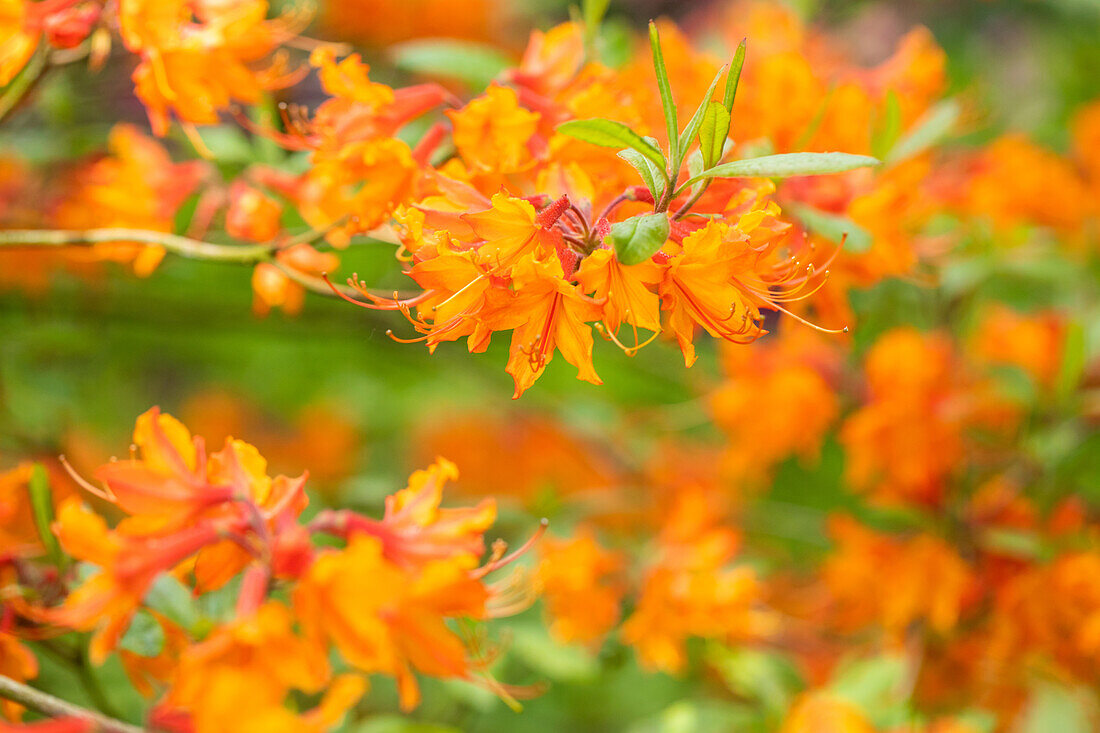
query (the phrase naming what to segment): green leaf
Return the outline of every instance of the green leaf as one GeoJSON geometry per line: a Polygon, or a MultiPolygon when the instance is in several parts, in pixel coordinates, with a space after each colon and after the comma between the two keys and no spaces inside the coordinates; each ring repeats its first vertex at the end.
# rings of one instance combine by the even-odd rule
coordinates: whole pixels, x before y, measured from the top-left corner
{"type": "Polygon", "coordinates": [[[1088,698],[1084,689],[1072,689],[1049,683],[1039,685],[1032,693],[1016,729],[1023,733],[1048,733],[1053,730],[1062,733],[1086,733],[1095,729],[1090,720],[1088,698]]]}
{"type": "Polygon", "coordinates": [[[600,25],[610,5],[610,0],[583,0],[582,9],[586,41],[587,45],[591,48],[598,34],[600,25]]]}
{"type": "Polygon", "coordinates": [[[618,148],[629,148],[637,151],[656,164],[663,173],[667,163],[659,149],[647,141],[623,123],[601,118],[590,119],[573,120],[562,123],[555,129],[560,133],[598,146],[618,148]]]}
{"type": "Polygon", "coordinates": [[[634,149],[625,149],[616,154],[630,164],[639,174],[655,201],[659,200],[665,191],[666,184],[663,171],[659,169],[646,157],[634,149]]]}
{"type": "MultiPolygon", "coordinates": [[[[777,178],[828,174],[846,171],[862,167],[878,165],[879,161],[873,157],[835,152],[826,153],[796,153],[780,154],[740,160],[716,166],[705,171],[695,178],[736,177],[770,177],[777,178]]],[[[692,184],[695,179],[689,179],[684,185],[692,184]]]]}
{"type": "Polygon", "coordinates": [[[740,699],[746,699],[762,707],[775,717],[782,717],[797,694],[805,686],[797,670],[790,661],[777,653],[747,648],[733,649],[717,644],[707,646],[705,658],[707,663],[715,669],[731,692],[740,699]]]}
{"type": "Polygon", "coordinates": [[[156,579],[144,598],[145,605],[160,613],[190,633],[200,635],[208,631],[209,621],[200,612],[190,591],[175,578],[167,574],[162,574],[156,579]]]}
{"type": "Polygon", "coordinates": [[[887,94],[882,119],[876,124],[872,134],[871,147],[873,156],[883,159],[892,149],[896,143],[901,133],[901,110],[897,94],[891,89],[887,94]]]}
{"type": "Polygon", "coordinates": [[[880,722],[896,719],[899,713],[904,712],[906,696],[906,680],[913,670],[903,654],[886,654],[874,658],[855,661],[842,667],[830,685],[832,692],[839,697],[851,703],[864,712],[877,726],[880,722]]]}
{"type": "Polygon", "coordinates": [[[612,224],[610,236],[618,260],[625,265],[636,265],[650,258],[667,241],[670,230],[668,218],[664,212],[632,217],[621,222],[612,224]]]}
{"type": "Polygon", "coordinates": [[[164,647],[165,641],[165,634],[159,622],[147,611],[139,610],[133,617],[127,630],[120,641],[121,648],[143,657],[155,657],[160,654],[164,647]]]}
{"type": "Polygon", "coordinates": [[[677,113],[660,42],[659,33],[655,22],[649,21],[649,31],[654,67],[666,123],[666,128],[670,147],[669,158],[674,161],[679,160],[678,131],[677,113]]]}
{"type": "Polygon", "coordinates": [[[63,566],[65,558],[59,543],[52,530],[54,518],[52,495],[48,474],[42,464],[37,463],[33,466],[28,488],[33,518],[40,538],[52,562],[59,567],[63,566]]]}
{"type": "MultiPolygon", "coordinates": [[[[708,106],[703,118],[699,131],[700,148],[705,168],[710,168],[716,165],[721,159],[728,134],[731,120],[730,114],[723,105],[712,101],[708,106]]],[[[698,174],[693,172],[693,176],[698,174]]]]}
{"type": "Polygon", "coordinates": [[[468,41],[445,39],[426,39],[406,42],[395,46],[391,51],[395,65],[405,71],[422,75],[460,80],[475,89],[484,88],[504,70],[513,64],[511,60],[493,47],[468,41]]]}
{"type": "Polygon", "coordinates": [[[912,130],[906,134],[894,145],[885,159],[886,165],[893,165],[915,156],[936,143],[948,134],[956,124],[961,112],[960,104],[955,100],[949,99],[940,102],[925,113],[915,124],[912,130]]]}
{"type": "Polygon", "coordinates": [[[1055,382],[1055,393],[1059,400],[1065,400],[1075,391],[1080,383],[1086,364],[1086,341],[1084,329],[1079,322],[1070,322],[1067,328],[1060,367],[1055,382]]]}
{"type": "Polygon", "coordinates": [[[732,114],[732,110],[734,103],[745,58],[746,52],[747,39],[742,39],[736,51],[733,59],[730,65],[723,100],[723,105],[727,113],[732,114]]]}
{"type": "Polygon", "coordinates": [[[798,217],[807,229],[839,244],[843,239],[845,249],[853,253],[860,253],[868,251],[872,245],[872,236],[864,229],[849,218],[844,216],[822,211],[810,206],[796,203],[788,206],[789,210],[798,217]]]}
{"type": "Polygon", "coordinates": [[[681,154],[685,153],[691,145],[696,133],[700,131],[700,127],[711,103],[711,99],[718,82],[725,69],[722,67],[712,81],[699,106],[691,119],[678,138],[678,148],[681,154]]]}

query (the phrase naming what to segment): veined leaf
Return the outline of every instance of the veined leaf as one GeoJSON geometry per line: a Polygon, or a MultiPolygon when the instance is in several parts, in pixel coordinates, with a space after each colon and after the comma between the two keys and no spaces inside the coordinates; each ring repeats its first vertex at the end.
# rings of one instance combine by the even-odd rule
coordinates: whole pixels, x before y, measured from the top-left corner
{"type": "Polygon", "coordinates": [[[621,222],[612,224],[610,236],[618,260],[625,265],[634,265],[639,264],[650,258],[667,241],[670,230],[670,226],[667,215],[663,212],[632,217],[621,222]]]}
{"type": "Polygon", "coordinates": [[[600,118],[567,121],[559,125],[556,130],[561,133],[589,143],[605,147],[622,148],[629,148],[637,151],[656,164],[663,172],[666,166],[664,157],[658,148],[648,142],[624,124],[616,121],[600,118]]]}
{"type": "Polygon", "coordinates": [[[663,171],[659,169],[646,157],[634,149],[624,149],[616,155],[630,164],[639,174],[654,200],[658,201],[664,193],[666,187],[666,183],[663,171]]]}
{"type": "Polygon", "coordinates": [[[414,73],[461,80],[474,89],[484,88],[505,69],[512,64],[511,60],[493,47],[468,41],[445,39],[425,39],[398,44],[392,51],[394,62],[398,68],[414,73]]]}
{"type": "Polygon", "coordinates": [[[719,80],[726,67],[722,67],[718,72],[712,81],[699,106],[687,125],[681,133],[678,139],[678,147],[681,154],[685,153],[690,146],[702,123],[710,105],[712,96],[719,80]]]}
{"type": "MultiPolygon", "coordinates": [[[[700,150],[705,168],[712,168],[721,160],[730,125],[731,117],[725,106],[717,102],[712,101],[708,106],[699,129],[700,150]]],[[[698,174],[692,171],[693,176],[698,174]]]]}
{"type": "Polygon", "coordinates": [[[868,251],[872,245],[872,237],[868,232],[849,218],[844,216],[822,211],[810,206],[799,204],[794,204],[787,207],[811,231],[837,243],[844,241],[846,250],[853,253],[859,253],[868,251]]]}
{"type": "Polygon", "coordinates": [[[660,42],[659,33],[655,22],[649,21],[649,32],[655,71],[665,119],[670,149],[669,158],[674,161],[679,160],[678,130],[677,113],[660,42]]]}
{"type": "Polygon", "coordinates": [[[780,154],[740,160],[716,166],[705,171],[694,179],[689,179],[684,185],[692,183],[699,178],[730,177],[787,177],[828,174],[842,172],[862,167],[878,165],[880,161],[873,157],[834,152],[825,153],[796,153],[780,154]]]}
{"type": "Polygon", "coordinates": [[[732,107],[733,107],[741,73],[743,68],[746,52],[747,39],[742,39],[736,51],[733,59],[730,65],[723,100],[723,105],[728,114],[732,114],[732,107]]]}
{"type": "Polygon", "coordinates": [[[956,100],[950,99],[942,101],[933,107],[918,120],[911,131],[906,134],[894,145],[885,159],[886,164],[893,165],[919,154],[948,134],[957,122],[961,112],[960,106],[956,100]]]}

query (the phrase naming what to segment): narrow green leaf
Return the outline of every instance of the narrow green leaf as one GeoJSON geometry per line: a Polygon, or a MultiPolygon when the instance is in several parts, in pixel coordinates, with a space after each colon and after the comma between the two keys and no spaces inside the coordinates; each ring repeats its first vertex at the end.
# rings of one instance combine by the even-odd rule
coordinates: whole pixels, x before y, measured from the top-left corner
{"type": "Polygon", "coordinates": [[[949,99],[940,102],[923,115],[915,124],[913,129],[896,142],[885,159],[886,164],[893,165],[917,155],[936,143],[948,134],[956,124],[961,113],[960,104],[955,100],[949,99]]]}
{"type": "Polygon", "coordinates": [[[872,133],[871,148],[873,156],[883,159],[887,156],[899,139],[901,132],[901,112],[899,100],[897,95],[891,88],[886,95],[885,105],[881,119],[877,120],[872,133]]]}
{"type": "Polygon", "coordinates": [[[1070,322],[1067,328],[1060,367],[1055,380],[1055,390],[1057,397],[1061,400],[1067,399],[1079,386],[1087,362],[1085,330],[1079,322],[1070,322]]]}
{"type": "Polygon", "coordinates": [[[677,113],[660,42],[659,33],[655,21],[649,21],[649,32],[653,58],[653,62],[665,117],[667,133],[670,147],[669,158],[674,161],[679,160],[678,129],[677,113]]]}
{"type": "Polygon", "coordinates": [[[637,151],[660,167],[663,173],[666,167],[665,159],[659,149],[647,141],[623,123],[601,118],[590,118],[592,119],[573,120],[562,123],[555,129],[560,133],[593,144],[605,147],[622,148],[629,148],[637,151]]]}
{"type": "Polygon", "coordinates": [[[843,240],[845,249],[853,253],[860,253],[868,251],[872,245],[872,237],[868,232],[849,218],[844,216],[822,211],[811,206],[799,204],[794,204],[786,207],[812,232],[825,237],[831,241],[838,243],[843,240]]]}
{"type": "Polygon", "coordinates": [[[618,260],[625,265],[634,265],[642,263],[656,253],[667,240],[670,230],[668,218],[664,212],[632,217],[621,222],[612,224],[610,236],[618,260]]]}
{"type": "Polygon", "coordinates": [[[1038,684],[1029,697],[1028,701],[1020,715],[1019,724],[1015,729],[1023,733],[1048,733],[1053,730],[1062,733],[1084,733],[1095,730],[1089,714],[1088,703],[1090,696],[1086,688],[1072,688],[1053,683],[1042,682],[1038,684]]]}
{"type": "MultiPolygon", "coordinates": [[[[712,168],[721,160],[730,125],[731,117],[724,105],[712,101],[708,106],[699,130],[700,149],[705,168],[712,168]]],[[[691,175],[698,175],[695,171],[691,175]]]]}
{"type": "Polygon", "coordinates": [[[52,530],[54,515],[52,495],[48,474],[42,464],[37,463],[33,466],[28,488],[33,518],[40,538],[52,562],[59,567],[63,566],[65,558],[59,543],[52,530]]]}
{"type": "MultiPolygon", "coordinates": [[[[796,153],[780,154],[740,160],[716,166],[705,171],[695,178],[734,177],[772,177],[777,178],[828,174],[842,172],[862,167],[878,165],[879,161],[873,157],[834,152],[826,153],[796,153]]],[[[692,183],[696,179],[689,179],[686,184],[692,183]]]]}
{"type": "Polygon", "coordinates": [[[625,149],[616,154],[631,165],[639,174],[654,200],[658,201],[665,191],[665,180],[663,172],[656,167],[650,160],[634,149],[625,149]]]}
{"type": "Polygon", "coordinates": [[[701,125],[709,107],[713,93],[724,70],[724,66],[715,76],[695,113],[678,138],[678,147],[681,154],[686,153],[690,146],[701,125]]]}
{"type": "Polygon", "coordinates": [[[746,52],[747,39],[742,39],[736,51],[730,66],[724,93],[723,104],[726,111],[731,114],[745,58],[746,52]]]}
{"type": "Polygon", "coordinates": [[[591,49],[598,34],[600,25],[610,5],[610,0],[583,0],[582,9],[582,13],[585,31],[586,43],[591,49]]]}
{"type": "MultiPolygon", "coordinates": [[[[706,167],[704,163],[701,150],[696,150],[689,156],[687,164],[689,178],[696,176],[702,172],[706,167]]],[[[694,197],[702,186],[706,185],[706,182],[701,180],[692,185],[689,193],[689,197],[694,197]]]]}
{"type": "Polygon", "coordinates": [[[504,70],[513,64],[506,55],[487,45],[467,41],[444,39],[426,39],[406,42],[393,47],[391,51],[395,65],[405,71],[429,76],[456,79],[475,89],[484,88],[504,70]]]}

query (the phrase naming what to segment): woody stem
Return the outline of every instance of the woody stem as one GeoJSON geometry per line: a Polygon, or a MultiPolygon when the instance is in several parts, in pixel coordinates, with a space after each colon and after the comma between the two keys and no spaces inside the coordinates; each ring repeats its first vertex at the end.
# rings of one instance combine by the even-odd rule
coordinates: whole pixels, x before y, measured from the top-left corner
{"type": "Polygon", "coordinates": [[[144,733],[145,729],[122,722],[93,711],[80,707],[4,676],[0,675],[0,698],[7,699],[52,718],[76,718],[91,722],[95,730],[105,733],[144,733]]]}
{"type": "Polygon", "coordinates": [[[89,246],[100,243],[119,242],[133,242],[160,246],[170,252],[186,258],[214,261],[250,264],[270,260],[271,247],[267,245],[240,245],[218,244],[158,231],[122,228],[100,228],[83,230],[0,230],[0,247],[46,247],[89,246]]]}

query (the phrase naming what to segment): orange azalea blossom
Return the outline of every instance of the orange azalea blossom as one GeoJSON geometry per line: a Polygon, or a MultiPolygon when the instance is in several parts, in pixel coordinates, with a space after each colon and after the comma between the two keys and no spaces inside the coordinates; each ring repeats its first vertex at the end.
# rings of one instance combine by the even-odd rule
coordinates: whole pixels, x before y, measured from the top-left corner
{"type": "Polygon", "coordinates": [[[281,267],[288,268],[307,277],[318,278],[321,274],[339,267],[339,258],[331,252],[320,252],[307,243],[300,243],[278,250],[274,256],[282,267],[269,263],[261,263],[256,266],[252,274],[253,312],[259,316],[266,316],[273,308],[279,308],[288,315],[294,315],[301,311],[305,297],[305,287],[291,278],[281,267]]]}
{"type": "Polygon", "coordinates": [[[1063,315],[1052,311],[1046,311],[1033,314],[1020,314],[1006,307],[998,306],[987,310],[977,328],[972,340],[972,347],[976,357],[981,361],[993,364],[1014,366],[1020,368],[1032,378],[1037,385],[1047,388],[1052,386],[1061,367],[1066,329],[1066,321],[1063,315]]]}
{"type": "Polygon", "coordinates": [[[622,640],[635,647],[642,667],[674,673],[682,670],[687,662],[685,643],[688,637],[712,638],[727,642],[758,640],[773,635],[777,630],[777,618],[761,606],[763,588],[754,571],[746,566],[728,566],[738,548],[739,539],[733,531],[717,524],[707,498],[700,491],[687,491],[680,494],[658,542],[658,559],[647,569],[635,610],[622,626],[622,640]]]}
{"type": "MultiPolygon", "coordinates": [[[[38,674],[38,662],[33,652],[21,644],[20,640],[5,629],[0,628],[0,674],[17,682],[24,682],[35,678],[38,674]]],[[[0,700],[0,712],[6,719],[16,721],[20,720],[23,712],[22,706],[10,700],[0,700]]]]}
{"type": "Polygon", "coordinates": [[[345,510],[324,510],[310,524],[313,529],[348,537],[366,533],[379,540],[386,560],[407,568],[416,568],[427,562],[448,559],[475,564],[485,551],[483,534],[496,520],[496,505],[494,499],[486,498],[473,508],[440,508],[444,483],[458,477],[457,467],[449,461],[438,457],[434,465],[411,474],[407,487],[386,499],[384,517],[379,521],[345,510]]]}
{"type": "Polygon", "coordinates": [[[363,534],[354,534],[344,550],[321,552],[293,592],[294,608],[308,639],[332,643],[352,666],[365,672],[396,676],[403,710],[410,710],[419,704],[420,695],[413,669],[437,678],[470,678],[473,667],[464,641],[446,626],[446,618],[486,618],[489,590],[469,572],[474,564],[463,558],[430,561],[414,572],[385,560],[382,541],[363,534]]]}
{"type": "Polygon", "coordinates": [[[471,171],[482,173],[490,172],[498,176],[522,171],[534,165],[534,158],[546,142],[535,135],[541,116],[520,106],[516,92],[510,88],[494,85],[489,87],[485,95],[477,98],[460,110],[447,112],[454,126],[453,137],[458,152],[471,171]]]}
{"type": "Polygon", "coordinates": [[[619,553],[606,550],[599,545],[590,527],[581,527],[570,539],[544,538],[539,547],[540,560],[537,571],[537,581],[544,600],[552,634],[563,643],[578,642],[594,646],[614,627],[620,616],[620,606],[625,589],[621,579],[625,558],[619,553]]]}
{"type": "Polygon", "coordinates": [[[581,436],[566,430],[560,422],[538,414],[510,413],[506,416],[481,412],[438,413],[416,434],[417,456],[425,460],[432,455],[459,455],[463,456],[461,477],[454,485],[455,491],[465,495],[507,497],[531,507],[549,490],[566,501],[591,502],[607,496],[621,480],[618,467],[607,455],[581,436]]]}
{"type": "Polygon", "coordinates": [[[251,104],[260,102],[264,90],[284,87],[296,81],[301,75],[288,72],[283,59],[275,58],[264,68],[256,69],[253,65],[270,56],[280,43],[289,39],[308,22],[308,18],[286,15],[274,20],[266,20],[267,0],[231,0],[220,2],[193,2],[189,0],[122,0],[119,5],[119,17],[122,40],[130,51],[140,56],[141,60],[133,75],[136,93],[146,107],[155,135],[167,134],[171,111],[186,123],[217,124],[219,111],[226,109],[235,101],[251,104]]]}
{"type": "Polygon", "coordinates": [[[1100,648],[1100,585],[1095,574],[1100,568],[1100,554],[1093,549],[1063,553],[1047,565],[1037,565],[999,589],[994,598],[994,612],[991,617],[991,637],[988,643],[988,656],[1006,669],[1024,662],[1041,663],[1048,658],[1077,679],[1093,684],[1100,676],[1096,653],[1100,648]]]}
{"type": "Polygon", "coordinates": [[[72,48],[79,45],[89,34],[100,15],[100,5],[78,0],[0,0],[0,87],[5,86],[19,73],[38,49],[40,39],[44,33],[49,44],[55,48],[72,48]]]}
{"type": "Polygon", "coordinates": [[[1016,227],[1031,225],[1054,228],[1069,243],[1081,241],[1085,221],[1093,205],[1086,184],[1071,161],[1037,145],[1020,134],[1011,133],[1003,136],[973,155],[968,162],[970,170],[965,186],[960,188],[960,200],[956,202],[964,215],[990,220],[999,232],[1009,232],[1016,227]]]}
{"type": "Polygon", "coordinates": [[[936,506],[943,500],[949,478],[964,463],[963,456],[979,447],[970,432],[980,428],[1005,433],[1013,428],[1018,410],[997,393],[990,382],[975,377],[954,352],[951,344],[943,334],[924,335],[910,328],[901,328],[883,335],[868,353],[865,365],[868,395],[866,403],[846,420],[839,435],[846,451],[846,477],[853,487],[884,503],[914,503],[936,506]]]}
{"type": "Polygon", "coordinates": [[[891,642],[901,642],[913,623],[923,622],[934,632],[943,635],[954,629],[975,588],[972,571],[949,545],[939,538],[925,534],[904,538],[878,533],[845,516],[836,516],[830,520],[830,534],[839,546],[826,561],[822,574],[834,603],[833,616],[835,623],[844,630],[855,631],[871,626],[879,626],[891,642]],[[883,592],[868,592],[877,587],[883,592]],[[882,568],[891,568],[885,576],[882,568]]]}
{"type": "Polygon", "coordinates": [[[216,542],[222,535],[239,529],[226,525],[202,524],[160,537],[131,537],[108,529],[103,519],[82,507],[74,497],[62,506],[55,529],[63,547],[71,556],[96,565],[100,569],[70,594],[62,606],[44,611],[42,617],[54,624],[79,630],[94,630],[89,653],[94,664],[101,664],[117,645],[148,590],[160,574],[171,570],[201,549],[216,542]]]}
{"type": "Polygon", "coordinates": [[[728,380],[710,396],[710,405],[716,423],[729,437],[724,464],[730,476],[757,481],[764,479],[775,464],[791,455],[813,458],[817,455],[827,431],[839,415],[839,401],[835,386],[840,373],[839,352],[815,332],[791,324],[775,336],[766,337],[747,348],[727,348],[722,351],[728,380]]]}
{"type": "Polygon", "coordinates": [[[845,699],[824,691],[813,691],[802,695],[794,702],[784,719],[778,733],[875,733],[875,729],[860,709],[845,699]]]}
{"type": "Polygon", "coordinates": [[[292,572],[302,559],[301,538],[290,532],[282,534],[275,531],[290,524],[305,507],[304,475],[294,480],[281,475],[273,479],[266,474],[266,461],[252,445],[229,437],[222,451],[207,456],[202,438],[193,436],[178,420],[153,408],[138,418],[133,437],[137,455],[126,461],[114,461],[99,468],[94,475],[104,485],[102,492],[89,484],[87,490],[114,504],[129,515],[117,527],[123,535],[149,536],[151,541],[167,541],[184,527],[215,527],[214,540],[194,549],[197,554],[192,567],[199,590],[208,591],[222,586],[246,566],[255,552],[271,552],[276,573],[292,572]],[[244,533],[256,535],[245,541],[244,533]]]}
{"type": "Polygon", "coordinates": [[[212,733],[231,730],[280,731],[323,731],[336,724],[345,711],[359,699],[366,687],[363,679],[349,674],[333,680],[324,647],[294,634],[291,610],[278,602],[268,601],[254,611],[220,627],[205,640],[188,648],[181,656],[172,685],[162,706],[187,711],[194,733],[212,733]],[[284,706],[284,701],[291,689],[313,694],[326,688],[325,697],[318,709],[297,715],[284,706]]]}
{"type": "MultiPolygon", "coordinates": [[[[112,129],[108,143],[109,155],[78,168],[70,177],[67,193],[58,206],[55,215],[56,226],[74,229],[88,229],[104,227],[121,227],[171,233],[177,210],[208,173],[209,168],[202,160],[174,164],[162,146],[129,125],[117,125],[112,129]]],[[[153,245],[118,242],[94,244],[89,250],[72,250],[71,256],[77,259],[90,257],[94,261],[112,261],[130,264],[138,276],[148,276],[165,256],[163,248],[153,245]]]]}

